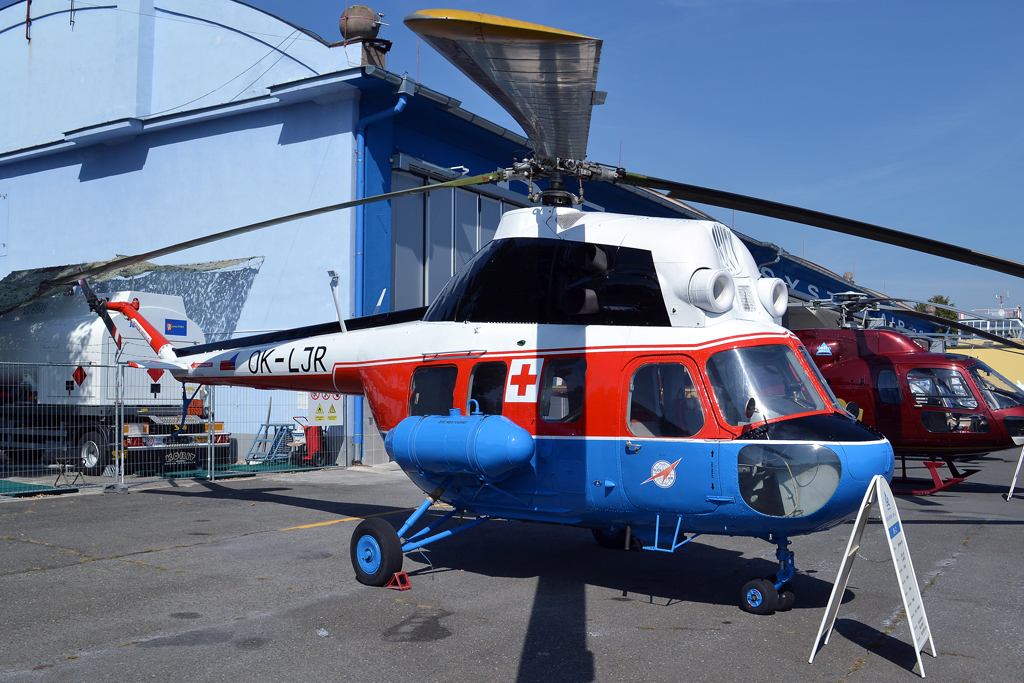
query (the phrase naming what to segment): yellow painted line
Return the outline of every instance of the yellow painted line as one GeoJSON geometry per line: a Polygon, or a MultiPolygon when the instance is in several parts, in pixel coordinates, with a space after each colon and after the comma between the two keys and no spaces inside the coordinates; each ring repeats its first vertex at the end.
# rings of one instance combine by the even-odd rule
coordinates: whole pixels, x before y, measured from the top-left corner
{"type": "Polygon", "coordinates": [[[323,522],[280,529],[283,531],[291,530],[306,529],[330,525],[338,523],[354,521],[393,514],[401,512],[410,512],[416,508],[406,508],[408,509],[397,510],[388,512],[371,514],[364,517],[349,517],[323,522]]]}
{"type": "MultiPolygon", "coordinates": [[[[281,529],[281,531],[306,529],[331,525],[344,522],[354,521],[404,512],[411,512],[417,508],[407,508],[388,512],[371,514],[364,517],[349,517],[305,525],[292,527],[281,529]]],[[[454,508],[444,503],[435,503],[432,508],[449,511],[454,508]]]]}

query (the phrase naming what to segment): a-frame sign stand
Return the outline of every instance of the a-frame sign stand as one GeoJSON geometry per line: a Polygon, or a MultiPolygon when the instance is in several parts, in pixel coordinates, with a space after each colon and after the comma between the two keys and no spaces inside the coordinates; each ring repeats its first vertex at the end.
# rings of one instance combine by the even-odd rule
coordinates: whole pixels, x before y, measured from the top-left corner
{"type": "MultiPolygon", "coordinates": [[[[1009,501],[1013,496],[1016,484],[1021,467],[1024,462],[1024,446],[1018,459],[1018,460],[1014,475],[1012,479],[1008,493],[1005,496],[1005,500],[1009,501]]],[[[1022,437],[1014,437],[1014,442],[1017,443],[1022,437]]]]}
{"type": "Polygon", "coordinates": [[[885,478],[877,474],[870,484],[863,500],[822,621],[809,660],[812,664],[823,635],[825,645],[829,641],[835,621],[861,541],[862,535],[867,524],[870,509],[877,499],[882,518],[907,618],[910,627],[921,678],[926,677],[920,653],[927,644],[933,657],[937,655],[903,529],[893,494],[885,478]]]}

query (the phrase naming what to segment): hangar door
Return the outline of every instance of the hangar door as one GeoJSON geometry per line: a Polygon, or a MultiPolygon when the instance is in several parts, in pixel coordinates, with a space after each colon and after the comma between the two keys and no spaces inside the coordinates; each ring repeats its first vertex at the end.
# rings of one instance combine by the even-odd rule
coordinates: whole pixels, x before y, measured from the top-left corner
{"type": "MultiPolygon", "coordinates": [[[[502,214],[506,211],[528,205],[524,196],[520,201],[493,193],[461,188],[448,188],[400,198],[392,200],[391,289],[392,310],[410,309],[429,304],[456,271],[460,268],[482,247],[492,239],[502,214]]],[[[403,171],[393,171],[392,178],[392,191],[441,182],[449,178],[436,178],[403,171]]]]}

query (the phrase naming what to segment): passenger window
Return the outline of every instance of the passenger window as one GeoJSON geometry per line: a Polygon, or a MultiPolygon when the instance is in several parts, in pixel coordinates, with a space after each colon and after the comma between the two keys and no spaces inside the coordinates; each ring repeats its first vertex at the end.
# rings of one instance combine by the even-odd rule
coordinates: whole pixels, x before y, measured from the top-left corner
{"type": "Polygon", "coordinates": [[[881,400],[885,403],[892,404],[900,404],[902,401],[902,396],[900,388],[895,372],[887,369],[879,371],[877,382],[877,386],[881,400]]]}
{"type": "Polygon", "coordinates": [[[507,365],[501,361],[477,363],[473,368],[470,376],[468,393],[470,400],[476,400],[482,413],[490,415],[502,415],[503,399],[507,374],[507,365]]]}
{"type": "Polygon", "coordinates": [[[929,410],[923,410],[921,414],[921,423],[928,432],[941,434],[958,433],[975,433],[984,434],[990,432],[989,421],[984,416],[929,410]]]}
{"type": "Polygon", "coordinates": [[[454,404],[454,392],[458,371],[456,366],[431,366],[417,368],[413,375],[410,390],[409,416],[448,415],[454,404]]]}
{"type": "Polygon", "coordinates": [[[689,373],[684,365],[677,363],[646,364],[635,371],[631,380],[627,420],[631,434],[644,437],[688,437],[699,433],[704,423],[704,417],[698,393],[689,373]]]}
{"type": "Polygon", "coordinates": [[[578,421],[582,415],[583,408],[586,367],[586,360],[582,358],[549,359],[544,365],[542,383],[542,391],[540,399],[540,410],[542,419],[547,422],[569,423],[578,421]]]}

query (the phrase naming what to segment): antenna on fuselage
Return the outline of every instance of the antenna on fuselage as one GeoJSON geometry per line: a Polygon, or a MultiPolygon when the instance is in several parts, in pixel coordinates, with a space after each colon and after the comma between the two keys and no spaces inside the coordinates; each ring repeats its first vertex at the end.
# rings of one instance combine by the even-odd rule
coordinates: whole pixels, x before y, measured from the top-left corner
{"type": "Polygon", "coordinates": [[[338,319],[342,333],[347,332],[337,292],[337,288],[339,283],[339,276],[334,269],[326,271],[331,278],[330,285],[336,308],[338,319]]]}

